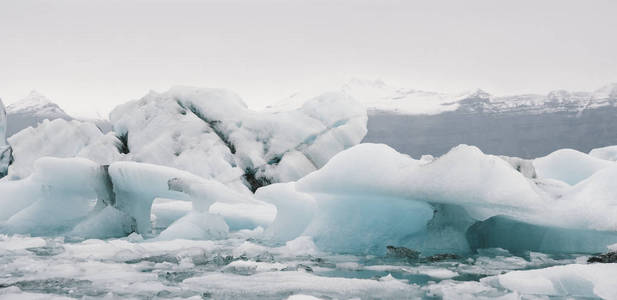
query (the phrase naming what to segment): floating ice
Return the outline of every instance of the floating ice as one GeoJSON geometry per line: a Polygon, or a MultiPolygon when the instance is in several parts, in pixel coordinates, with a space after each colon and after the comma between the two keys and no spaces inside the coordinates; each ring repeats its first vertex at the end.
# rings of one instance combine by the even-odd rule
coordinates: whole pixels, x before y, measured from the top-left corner
{"type": "Polygon", "coordinates": [[[249,220],[249,223],[261,223],[264,217],[268,223],[274,212],[272,206],[253,199],[251,194],[240,193],[217,181],[205,179],[187,172],[169,167],[140,163],[123,161],[114,163],[109,168],[109,174],[112,181],[116,199],[114,206],[137,220],[137,231],[141,233],[149,232],[151,225],[151,210],[154,199],[159,197],[180,200],[191,201],[193,210],[204,213],[209,211],[211,206],[217,202],[235,206],[244,205],[244,209],[239,212],[222,209],[213,212],[232,219],[249,220]],[[258,211],[250,211],[254,207],[258,211]]]}
{"type": "Polygon", "coordinates": [[[614,280],[617,275],[617,267],[612,264],[595,264],[591,265],[571,264],[572,265],[558,266],[543,269],[520,271],[515,271],[493,277],[488,277],[480,281],[495,287],[504,288],[521,294],[553,297],[617,299],[617,291],[614,280]]]}
{"type": "Polygon", "coordinates": [[[0,98],[0,178],[3,178],[8,172],[8,168],[12,161],[13,160],[12,155],[12,149],[10,145],[6,142],[7,134],[7,120],[6,111],[3,103],[0,98]]]}
{"type": "Polygon", "coordinates": [[[6,220],[2,230],[13,233],[27,233],[35,235],[48,234],[56,234],[68,231],[87,216],[96,207],[98,198],[102,203],[110,201],[105,180],[105,169],[93,162],[82,158],[54,158],[48,157],[37,160],[34,167],[34,173],[24,180],[16,181],[6,181],[0,184],[0,191],[3,210],[1,217],[6,220]]]}
{"type": "Polygon", "coordinates": [[[205,240],[214,240],[223,239],[227,237],[229,231],[229,227],[221,216],[208,213],[209,212],[191,212],[173,223],[158,236],[158,239],[165,240],[182,239],[205,240]]]}
{"type": "Polygon", "coordinates": [[[278,113],[260,113],[249,110],[239,97],[225,90],[176,87],[164,93],[151,93],[141,99],[117,107],[110,115],[114,129],[124,142],[127,159],[169,166],[188,171],[205,178],[220,181],[239,191],[253,190],[270,182],[297,180],[304,175],[324,165],[331,156],[344,149],[359,143],[366,133],[367,111],[345,95],[337,94],[326,94],[310,101],[297,110],[278,113]]]}
{"type": "Polygon", "coordinates": [[[589,152],[590,156],[606,160],[613,161],[617,161],[617,146],[609,146],[605,147],[593,149],[589,152]]]}
{"type": "Polygon", "coordinates": [[[578,151],[570,149],[560,149],[544,157],[536,158],[533,162],[537,175],[543,178],[550,178],[560,180],[569,184],[574,185],[601,169],[616,165],[615,163],[594,157],[578,151]]]}
{"type": "MultiPolygon", "coordinates": [[[[517,250],[535,250],[573,252],[596,252],[615,242],[617,225],[615,221],[614,186],[611,182],[616,176],[617,168],[610,162],[574,187],[547,179],[535,176],[529,161],[502,158],[484,154],[477,148],[463,145],[454,148],[447,154],[430,162],[417,161],[384,145],[362,144],[337,154],[322,168],[295,182],[271,185],[257,190],[256,197],[277,205],[277,217],[266,233],[275,240],[284,241],[303,235],[312,236],[320,249],[338,252],[360,252],[379,253],[384,251],[386,245],[404,246],[430,253],[442,251],[465,252],[483,247],[502,247],[517,250]],[[492,232],[478,231],[480,224],[472,226],[472,234],[466,231],[475,222],[501,215],[506,216],[519,224],[519,231],[510,231],[511,226],[487,226],[492,232]],[[519,248],[502,243],[492,237],[514,238],[519,232],[521,241],[528,235],[539,237],[518,243],[519,248]]],[[[542,169],[548,170],[547,164],[540,163],[542,169]]]]}
{"type": "Polygon", "coordinates": [[[30,127],[23,130],[9,138],[9,142],[13,149],[14,161],[9,170],[9,178],[14,179],[24,178],[32,173],[35,161],[44,156],[59,157],[83,157],[101,164],[105,165],[122,158],[117,148],[120,141],[111,134],[104,135],[93,123],[77,121],[67,121],[63,119],[56,119],[52,121],[45,120],[36,127],[30,127]]]}
{"type": "Polygon", "coordinates": [[[92,216],[76,225],[68,235],[83,238],[113,238],[124,237],[136,231],[136,224],[135,219],[111,206],[108,206],[101,210],[93,212],[92,216]]]}

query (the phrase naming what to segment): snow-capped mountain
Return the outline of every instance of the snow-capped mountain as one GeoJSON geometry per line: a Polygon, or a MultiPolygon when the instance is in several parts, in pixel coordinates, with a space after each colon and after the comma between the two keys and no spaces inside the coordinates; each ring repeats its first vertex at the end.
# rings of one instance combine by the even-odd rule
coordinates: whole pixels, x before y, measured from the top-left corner
{"type": "Polygon", "coordinates": [[[593,92],[572,92],[564,90],[558,90],[552,91],[545,95],[533,94],[528,94],[505,96],[494,96],[484,91],[480,90],[463,98],[456,101],[459,111],[475,113],[532,113],[571,112],[581,113],[584,110],[609,106],[613,107],[617,106],[617,82],[603,87],[593,92]]]}
{"type": "Polygon", "coordinates": [[[52,120],[57,119],[71,120],[74,118],[70,116],[56,104],[43,95],[33,90],[28,96],[23,99],[8,106],[6,109],[8,123],[7,130],[7,137],[9,137],[25,128],[32,126],[34,127],[41,122],[46,119],[52,120]]]}
{"type": "MultiPolygon", "coordinates": [[[[592,92],[587,92],[560,90],[552,91],[545,95],[539,94],[528,94],[497,96],[481,89],[469,92],[453,93],[445,93],[408,88],[396,87],[388,84],[381,80],[367,80],[354,78],[342,85],[340,91],[352,97],[367,107],[371,111],[391,112],[410,115],[432,115],[455,111],[470,113],[529,113],[566,112],[579,112],[586,109],[608,106],[617,106],[617,83],[610,84],[592,92]]],[[[269,110],[287,110],[301,106],[301,100],[307,97],[302,93],[297,93],[268,107],[269,110]]]]}

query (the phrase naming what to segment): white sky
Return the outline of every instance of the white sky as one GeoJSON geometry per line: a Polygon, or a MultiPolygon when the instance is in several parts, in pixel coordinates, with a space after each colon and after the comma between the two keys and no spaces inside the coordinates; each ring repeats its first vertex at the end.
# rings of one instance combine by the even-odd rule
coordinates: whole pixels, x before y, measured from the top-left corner
{"type": "Polygon", "coordinates": [[[494,0],[380,1],[271,1],[129,1],[125,0],[61,1],[0,0],[0,97],[7,103],[15,102],[35,89],[59,104],[70,113],[86,115],[105,114],[117,104],[143,96],[150,90],[163,91],[176,84],[228,88],[238,93],[251,107],[260,107],[279,100],[297,91],[334,89],[351,77],[372,79],[379,78],[394,85],[412,88],[450,92],[482,88],[494,94],[545,93],[553,89],[592,90],[611,82],[617,82],[617,1],[613,0],[536,0],[498,1],[494,0]]]}

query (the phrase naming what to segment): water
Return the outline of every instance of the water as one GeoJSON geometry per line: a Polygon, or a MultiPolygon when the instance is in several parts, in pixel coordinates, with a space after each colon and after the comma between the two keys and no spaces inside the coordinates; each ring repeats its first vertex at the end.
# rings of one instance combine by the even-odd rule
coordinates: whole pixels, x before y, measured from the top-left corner
{"type": "Polygon", "coordinates": [[[66,241],[62,238],[44,238],[21,236],[0,236],[0,298],[12,299],[18,296],[29,298],[40,296],[44,300],[54,296],[84,299],[238,299],[283,299],[296,294],[312,295],[324,299],[346,299],[356,297],[364,299],[442,299],[449,295],[499,297],[512,293],[478,280],[513,270],[525,270],[574,263],[577,256],[555,256],[539,253],[529,253],[524,257],[513,256],[502,250],[488,250],[476,255],[433,262],[425,259],[413,260],[401,258],[320,253],[280,246],[267,246],[252,238],[237,236],[221,241],[167,241],[143,240],[138,236],[107,240],[66,241]]]}

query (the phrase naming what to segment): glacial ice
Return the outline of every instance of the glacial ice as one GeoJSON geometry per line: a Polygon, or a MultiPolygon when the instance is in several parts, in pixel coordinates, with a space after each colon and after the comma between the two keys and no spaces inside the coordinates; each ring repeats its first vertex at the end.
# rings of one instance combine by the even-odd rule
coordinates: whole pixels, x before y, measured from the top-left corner
{"type": "Polygon", "coordinates": [[[136,231],[136,224],[135,219],[120,211],[112,206],[107,206],[101,210],[91,212],[91,216],[76,225],[67,235],[79,238],[96,238],[100,239],[107,238],[115,238],[124,237],[136,231]]]}
{"type": "Polygon", "coordinates": [[[591,265],[575,264],[558,266],[542,269],[533,270],[515,271],[493,277],[484,278],[480,282],[493,286],[507,289],[517,293],[549,297],[560,297],[617,299],[617,289],[615,289],[615,279],[617,275],[617,268],[611,264],[595,264],[591,265]]]}
{"type": "Polygon", "coordinates": [[[14,179],[25,178],[32,173],[35,161],[40,158],[48,156],[55,157],[83,157],[103,165],[107,165],[114,161],[118,160],[122,157],[117,148],[120,141],[111,134],[104,135],[93,123],[72,120],[56,119],[52,121],[45,120],[36,127],[28,127],[9,138],[9,143],[13,149],[14,161],[9,170],[9,178],[14,179]]]}
{"type": "Polygon", "coordinates": [[[550,178],[560,180],[569,184],[574,185],[587,178],[597,171],[607,167],[615,166],[616,164],[612,162],[594,157],[578,151],[570,149],[560,149],[544,157],[534,159],[533,162],[537,175],[543,178],[550,178]]]}
{"type": "Polygon", "coordinates": [[[266,183],[295,180],[324,165],[331,156],[344,149],[359,143],[366,133],[366,110],[344,95],[338,94],[326,94],[309,101],[297,110],[277,113],[263,113],[249,110],[238,96],[225,90],[176,87],[164,93],[151,92],[143,98],[117,107],[110,115],[115,132],[126,142],[126,159],[168,166],[184,170],[205,178],[222,182],[239,191],[247,192],[247,187],[253,190],[266,183]]]}
{"type": "Polygon", "coordinates": [[[0,179],[4,177],[8,172],[9,165],[11,164],[13,159],[12,156],[12,150],[11,146],[7,142],[7,121],[6,110],[3,103],[0,98],[0,179]]]}
{"type": "Polygon", "coordinates": [[[163,240],[185,239],[200,240],[217,240],[226,238],[228,236],[229,228],[222,217],[219,215],[211,214],[207,212],[190,212],[170,225],[170,226],[160,233],[157,238],[163,240]]]}
{"type": "MultiPolygon", "coordinates": [[[[485,154],[475,147],[462,145],[454,148],[447,154],[430,162],[417,161],[384,145],[374,144],[361,144],[337,154],[322,168],[295,182],[276,184],[258,189],[256,198],[275,204],[277,208],[276,218],[266,232],[273,240],[284,241],[302,235],[312,236],[320,249],[338,252],[361,253],[383,253],[386,245],[391,244],[417,249],[428,254],[444,250],[463,253],[483,247],[508,247],[516,242],[505,243],[489,238],[502,236],[506,240],[519,234],[521,241],[527,235],[538,236],[538,243],[531,239],[510,249],[515,250],[534,250],[590,253],[605,250],[608,245],[615,243],[617,225],[613,216],[617,215],[614,197],[617,193],[612,182],[617,176],[617,167],[608,161],[602,170],[589,174],[589,178],[573,186],[548,178],[533,178],[531,171],[523,174],[517,164],[499,157],[485,154]],[[478,232],[479,222],[486,220],[501,220],[502,215],[519,224],[517,231],[508,232],[513,225],[488,226],[491,232],[478,232]]],[[[549,164],[540,164],[540,168],[557,170],[570,162],[555,159],[549,164]]],[[[547,173],[538,172],[538,177],[547,173]]],[[[524,162],[530,170],[529,162],[524,162]]]]}
{"type": "Polygon", "coordinates": [[[606,160],[613,161],[617,161],[617,146],[609,146],[605,147],[592,149],[589,153],[590,156],[606,160]]]}
{"type": "MultiPolygon", "coordinates": [[[[115,237],[124,236],[132,232],[149,233],[151,222],[151,207],[154,199],[158,197],[189,201],[195,213],[177,221],[168,228],[172,232],[178,232],[177,228],[187,228],[194,223],[198,229],[202,223],[194,221],[200,217],[211,216],[212,220],[209,224],[227,227],[224,221],[218,221],[221,215],[225,216],[224,210],[217,215],[211,215],[207,212],[215,201],[235,205],[247,205],[244,214],[232,213],[231,218],[236,220],[246,218],[257,223],[263,223],[264,213],[269,220],[274,213],[272,206],[233,190],[221,183],[201,178],[187,172],[167,167],[133,162],[116,162],[107,167],[83,158],[61,158],[45,157],[35,161],[33,174],[22,180],[3,181],[0,185],[1,203],[3,207],[0,216],[0,220],[6,221],[0,227],[4,232],[43,235],[66,234],[70,236],[89,237],[115,237]],[[251,208],[259,208],[257,213],[252,213],[251,208]]],[[[166,232],[167,237],[174,235],[166,232]]]]}
{"type": "MultiPolygon", "coordinates": [[[[229,217],[233,219],[248,219],[256,223],[263,223],[259,221],[263,216],[259,214],[259,208],[267,210],[266,214],[274,213],[270,205],[254,199],[249,195],[238,192],[217,181],[205,179],[185,171],[163,166],[125,161],[121,161],[110,164],[109,175],[113,183],[113,188],[115,195],[115,207],[133,217],[137,223],[137,232],[146,233],[150,231],[151,223],[151,209],[155,198],[164,198],[191,201],[193,210],[197,212],[207,213],[216,202],[232,205],[247,205],[249,209],[243,210],[244,214],[231,211],[229,217]],[[250,207],[258,210],[257,214],[251,212],[250,207]]],[[[226,209],[212,212],[227,217],[226,209]]],[[[208,216],[206,213],[200,216],[208,216]]]]}
{"type": "Polygon", "coordinates": [[[26,179],[18,181],[6,181],[0,184],[0,193],[3,210],[2,219],[6,220],[1,230],[12,233],[27,233],[35,235],[50,234],[55,234],[68,231],[87,216],[97,205],[97,198],[102,202],[110,201],[104,179],[104,169],[99,165],[91,161],[81,158],[58,158],[46,157],[37,160],[34,166],[34,173],[26,179]]]}

